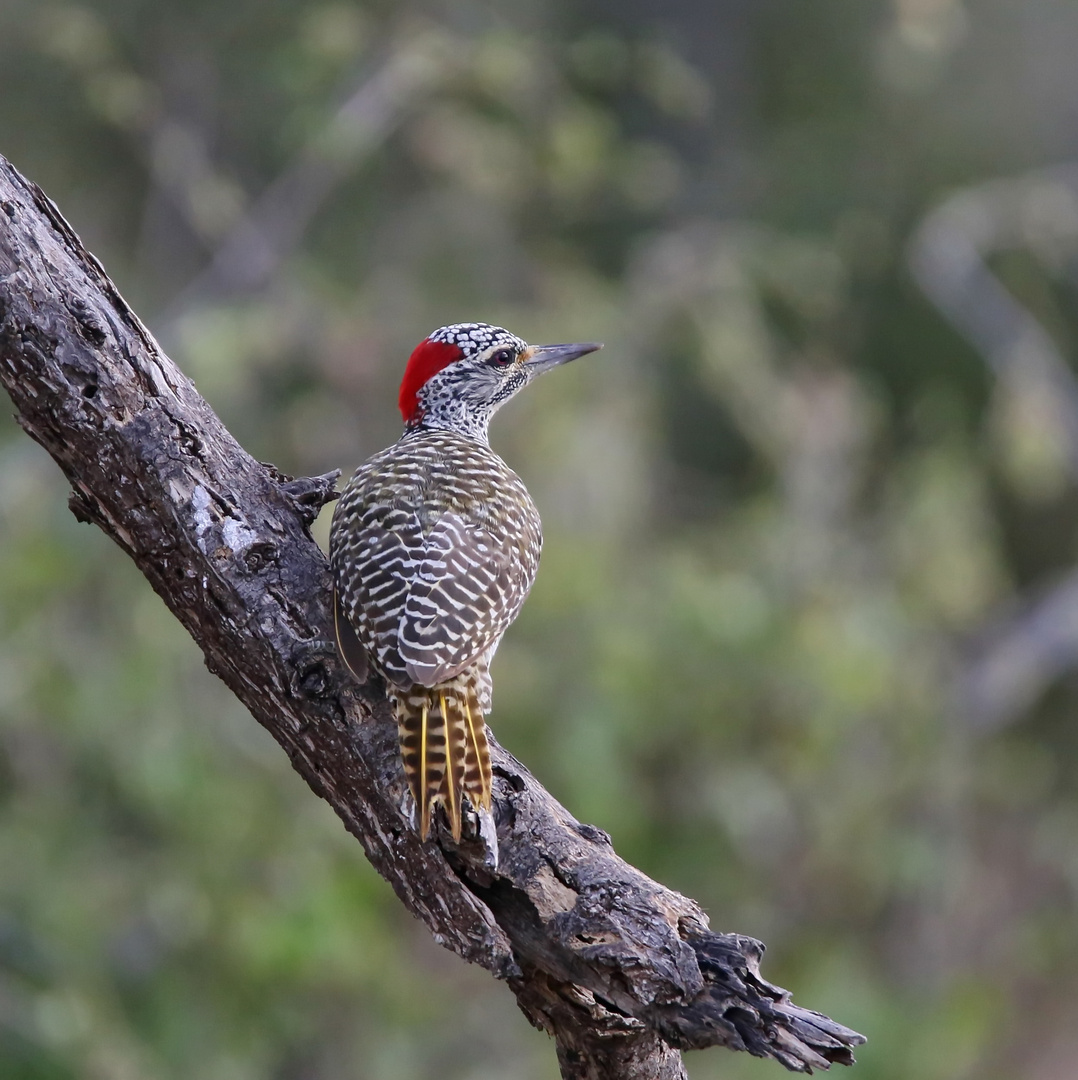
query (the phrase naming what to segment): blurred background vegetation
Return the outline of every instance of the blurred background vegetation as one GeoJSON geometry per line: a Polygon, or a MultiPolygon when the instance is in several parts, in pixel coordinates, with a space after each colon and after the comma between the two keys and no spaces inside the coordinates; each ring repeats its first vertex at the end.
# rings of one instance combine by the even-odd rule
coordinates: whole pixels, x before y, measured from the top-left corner
{"type": "MultiPolygon", "coordinates": [[[[254,456],[299,475],[351,467],[398,435],[395,388],[410,348],[437,325],[474,318],[502,324],[533,341],[605,339],[606,350],[542,382],[494,423],[493,443],[530,484],[548,532],[540,581],[496,663],[495,732],[577,816],[609,830],[623,856],[706,905],[715,926],[767,941],[766,975],[870,1037],[854,1073],[863,1080],[1071,1080],[1078,1047],[1078,571],[1078,397],[1070,365],[1076,351],[1078,8],[1067,0],[602,0],[230,0],[0,1],[0,152],[50,193],[153,330],[254,456]]],[[[117,549],[68,513],[61,474],[4,414],[0,419],[0,1076],[14,1080],[286,1080],[554,1078],[554,1047],[527,1026],[504,989],[431,943],[271,741],[204,669],[198,652],[117,549]]],[[[776,1064],[714,1050],[688,1060],[694,1079],[779,1077],[776,1064]]]]}

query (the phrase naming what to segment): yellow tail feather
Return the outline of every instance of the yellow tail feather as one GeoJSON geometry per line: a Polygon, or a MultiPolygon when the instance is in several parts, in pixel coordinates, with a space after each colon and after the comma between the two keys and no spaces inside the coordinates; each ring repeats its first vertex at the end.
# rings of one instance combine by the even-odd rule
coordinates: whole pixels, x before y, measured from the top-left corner
{"type": "Polygon", "coordinates": [[[451,736],[453,725],[450,720],[450,713],[444,691],[439,691],[438,698],[447,736],[447,760],[443,786],[441,792],[444,796],[444,800],[454,839],[459,841],[461,833],[461,810],[459,798],[459,782],[456,775],[457,765],[460,755],[454,752],[453,740],[451,736]]]}
{"type": "Polygon", "coordinates": [[[486,727],[477,703],[473,714],[471,702],[473,691],[469,687],[464,696],[464,707],[468,733],[468,741],[465,762],[465,782],[470,796],[474,801],[478,795],[478,806],[489,811],[492,805],[492,774],[489,747],[486,737],[486,727]]]}
{"type": "Polygon", "coordinates": [[[429,712],[428,705],[425,701],[421,707],[421,716],[419,760],[419,775],[417,805],[420,809],[421,829],[421,836],[425,840],[429,828],[430,808],[430,793],[428,775],[428,771],[430,764],[429,756],[428,733],[429,712]]]}
{"type": "Polygon", "coordinates": [[[485,727],[473,687],[459,680],[432,689],[416,686],[397,697],[397,711],[402,758],[406,775],[417,809],[420,837],[425,840],[429,833],[433,805],[439,802],[444,804],[454,840],[460,841],[462,825],[462,801],[465,794],[476,809],[491,810],[491,765],[485,727]]]}

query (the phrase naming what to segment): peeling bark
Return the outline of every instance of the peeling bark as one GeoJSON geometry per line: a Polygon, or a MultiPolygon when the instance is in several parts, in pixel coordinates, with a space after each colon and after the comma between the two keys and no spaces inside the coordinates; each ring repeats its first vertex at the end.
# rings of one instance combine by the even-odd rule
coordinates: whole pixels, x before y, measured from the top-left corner
{"type": "Polygon", "coordinates": [[[79,519],[99,525],[130,557],[205,653],[206,662],[280,744],[315,793],[328,801],[408,909],[426,924],[437,941],[508,982],[528,1020],[554,1035],[563,1076],[577,1080],[674,1080],[685,1076],[679,1049],[724,1046],[774,1058],[794,1072],[851,1063],[861,1036],[820,1014],[801,1008],[758,973],[762,944],[743,936],[712,933],[699,905],[651,880],[617,856],[604,832],[578,822],[509,754],[493,743],[495,812],[500,862],[494,871],[474,819],[459,847],[439,828],[435,842],[420,843],[402,808],[408,801],[398,758],[396,729],[376,676],[357,686],[339,661],[332,638],[328,565],[307,529],[322,504],[332,498],[334,475],[293,481],[249,457],[158,345],[48,198],[0,157],[0,378],[16,406],[20,425],[54,457],[72,485],[71,508],[79,519]]]}

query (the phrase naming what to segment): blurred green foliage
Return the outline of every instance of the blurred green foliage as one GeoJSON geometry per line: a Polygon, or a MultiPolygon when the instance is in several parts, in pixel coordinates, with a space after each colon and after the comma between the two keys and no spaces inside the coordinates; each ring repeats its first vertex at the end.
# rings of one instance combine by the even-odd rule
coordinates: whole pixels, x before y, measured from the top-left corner
{"type": "MultiPolygon", "coordinates": [[[[608,830],[627,859],[704,903],[716,926],[767,940],[766,974],[870,1038],[855,1072],[866,1080],[1072,1077],[1078,960],[1078,692],[1071,649],[1008,716],[983,723],[960,690],[984,637],[1055,584],[1074,564],[1078,503],[1058,417],[1033,384],[998,379],[917,288],[905,264],[910,238],[928,210],[952,191],[1073,156],[1078,12],[1051,0],[742,0],[473,2],[241,0],[6,0],[0,8],[0,151],[48,191],[156,333],[251,452],[296,475],[352,466],[396,437],[395,386],[410,348],[436,325],[473,318],[500,323],[532,340],[605,339],[607,349],[539,384],[495,423],[494,443],[531,486],[548,532],[540,581],[497,658],[494,730],[575,814],[608,830]]],[[[120,552],[69,515],[59,470],[7,420],[0,425],[0,1075],[11,1080],[303,1080],[555,1077],[554,1048],[519,1017],[506,990],[433,946],[263,732],[204,670],[199,654],[120,552]]],[[[990,268],[1067,351],[1075,338],[1071,249],[1054,262],[1013,244],[990,268]]],[[[693,1078],[778,1076],[778,1066],[716,1051],[690,1057],[693,1078]]]]}

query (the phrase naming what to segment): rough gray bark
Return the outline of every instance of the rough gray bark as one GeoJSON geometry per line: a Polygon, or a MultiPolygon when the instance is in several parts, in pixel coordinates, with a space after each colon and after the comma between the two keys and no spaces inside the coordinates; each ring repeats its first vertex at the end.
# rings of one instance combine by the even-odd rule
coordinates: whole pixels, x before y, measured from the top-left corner
{"type": "Polygon", "coordinates": [[[672,1080],[686,1076],[678,1050],[720,1045],[776,1059],[795,1072],[849,1063],[862,1037],[820,1014],[793,1005],[787,993],[763,980],[757,967],[764,946],[748,937],[712,933],[698,904],[661,886],[618,858],[604,833],[574,820],[510,754],[493,745],[499,866],[492,872],[475,837],[456,848],[445,833],[423,845],[401,810],[405,794],[394,725],[377,679],[358,686],[343,669],[331,638],[327,565],[307,527],[331,492],[334,476],[292,482],[247,455],[161,349],[48,198],[0,157],[0,378],[15,404],[21,426],[53,456],[72,485],[71,508],[80,519],[97,524],[125,550],[202,649],[207,662],[278,741],[314,792],[329,802],[410,911],[425,922],[437,941],[508,982],[528,1020],[555,1036],[563,1075],[581,1080],[672,1080]]]}

